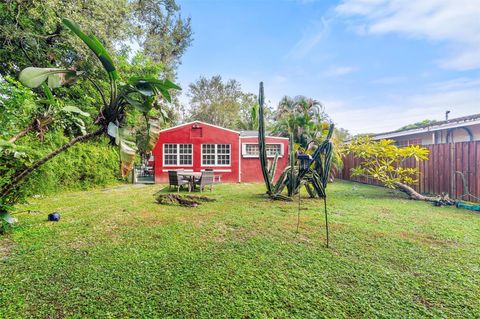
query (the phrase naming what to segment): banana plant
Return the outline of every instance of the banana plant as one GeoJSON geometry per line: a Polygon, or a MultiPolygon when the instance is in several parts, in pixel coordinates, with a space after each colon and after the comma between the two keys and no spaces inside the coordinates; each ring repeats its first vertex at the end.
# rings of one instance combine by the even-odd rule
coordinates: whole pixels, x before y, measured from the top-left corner
{"type": "MultiPolygon", "coordinates": [[[[132,77],[120,82],[120,77],[109,53],[98,39],[92,34],[86,35],[77,23],[69,19],[65,18],[62,23],[87,45],[100,62],[108,77],[108,90],[103,90],[90,75],[72,68],[46,68],[26,67],[19,75],[19,81],[28,87],[34,88],[42,87],[47,99],[52,99],[53,95],[50,90],[65,85],[71,85],[80,77],[84,77],[93,84],[100,97],[98,112],[95,121],[97,129],[77,137],[30,165],[16,172],[8,182],[0,186],[0,216],[4,216],[3,220],[11,220],[6,217],[6,207],[11,207],[15,202],[17,197],[14,193],[28,176],[41,166],[56,156],[78,143],[86,141],[102,135],[107,135],[120,149],[120,157],[122,169],[122,175],[126,176],[130,171],[138,148],[135,142],[138,134],[138,128],[128,127],[126,121],[127,114],[135,109],[141,112],[146,122],[146,130],[142,132],[147,150],[153,148],[157,141],[159,129],[161,122],[167,120],[166,113],[162,108],[162,101],[171,102],[171,90],[180,90],[181,88],[168,79],[159,79],[151,77],[132,77]],[[160,114],[160,117],[153,117],[152,113],[160,114]]],[[[79,108],[69,107],[70,112],[81,112],[79,108]]]]}

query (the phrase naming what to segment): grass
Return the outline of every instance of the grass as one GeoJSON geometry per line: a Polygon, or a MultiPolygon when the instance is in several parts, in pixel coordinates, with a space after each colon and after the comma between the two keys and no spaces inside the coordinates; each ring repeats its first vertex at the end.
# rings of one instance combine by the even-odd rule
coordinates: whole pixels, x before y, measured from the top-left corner
{"type": "Polygon", "coordinates": [[[480,315],[480,214],[453,208],[438,208],[426,203],[406,200],[399,194],[380,188],[344,182],[337,182],[329,186],[331,248],[325,249],[322,201],[304,198],[302,202],[300,232],[296,235],[297,202],[289,203],[268,200],[262,194],[263,184],[220,185],[210,196],[218,200],[193,209],[155,204],[152,195],[160,189],[160,185],[139,187],[127,186],[89,192],[67,193],[40,199],[33,199],[15,215],[21,221],[12,234],[0,239],[0,318],[13,318],[298,318],[474,318],[480,315]],[[53,211],[61,212],[61,222],[46,223],[46,215],[53,211]]]}

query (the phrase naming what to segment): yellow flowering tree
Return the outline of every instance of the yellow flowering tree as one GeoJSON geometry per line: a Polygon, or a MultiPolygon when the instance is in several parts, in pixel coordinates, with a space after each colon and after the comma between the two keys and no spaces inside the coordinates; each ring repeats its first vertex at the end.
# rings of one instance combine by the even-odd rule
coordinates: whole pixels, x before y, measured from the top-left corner
{"type": "Polygon", "coordinates": [[[411,186],[416,183],[419,172],[417,167],[405,167],[405,162],[409,159],[413,158],[417,161],[428,160],[429,150],[417,145],[412,145],[404,147],[397,147],[392,140],[387,140],[373,141],[370,137],[366,136],[357,138],[345,145],[345,153],[353,156],[362,160],[360,164],[351,170],[351,176],[362,176],[374,178],[379,181],[386,187],[399,190],[404,192],[412,199],[438,202],[439,200],[446,201],[445,197],[441,198],[424,196],[415,191],[411,186]]]}

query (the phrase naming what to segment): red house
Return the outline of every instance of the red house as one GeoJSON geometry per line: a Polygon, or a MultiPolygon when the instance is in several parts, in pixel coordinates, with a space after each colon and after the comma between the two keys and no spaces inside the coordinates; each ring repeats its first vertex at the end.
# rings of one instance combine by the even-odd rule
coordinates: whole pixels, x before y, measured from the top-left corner
{"type": "MultiPolygon", "coordinates": [[[[256,131],[246,131],[240,132],[198,121],[192,122],[165,129],[160,132],[159,140],[152,153],[154,162],[155,183],[168,182],[168,170],[182,169],[188,171],[200,172],[209,168],[214,170],[215,175],[221,176],[221,182],[259,182],[263,180],[259,158],[258,139],[256,131]]],[[[267,156],[273,159],[276,153],[280,154],[275,179],[288,164],[288,138],[267,136],[266,140],[267,146],[267,156]]]]}

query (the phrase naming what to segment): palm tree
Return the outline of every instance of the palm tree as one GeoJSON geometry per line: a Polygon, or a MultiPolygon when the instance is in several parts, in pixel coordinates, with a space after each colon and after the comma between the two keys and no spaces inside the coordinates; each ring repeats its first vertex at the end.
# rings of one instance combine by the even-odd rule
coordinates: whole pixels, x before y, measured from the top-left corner
{"type": "Polygon", "coordinates": [[[324,107],[319,101],[301,96],[297,96],[292,98],[285,96],[280,102],[278,107],[273,131],[279,135],[287,137],[293,134],[294,142],[305,148],[311,140],[311,137],[316,134],[319,125],[328,119],[324,111],[324,107]]]}
{"type": "Polygon", "coordinates": [[[239,119],[237,125],[239,129],[246,130],[257,130],[258,128],[258,116],[259,108],[258,104],[255,104],[250,108],[248,116],[246,119],[239,119]]]}
{"type": "MultiPolygon", "coordinates": [[[[293,133],[294,144],[294,148],[311,154],[315,151],[316,145],[320,145],[326,138],[331,122],[324,110],[324,106],[318,101],[304,96],[297,96],[293,98],[286,96],[280,101],[275,118],[274,132],[279,135],[289,137],[293,133]]],[[[342,155],[340,145],[342,142],[335,130],[332,136],[331,141],[333,145],[332,170],[329,180],[333,180],[334,173],[343,167],[342,155]]]]}

